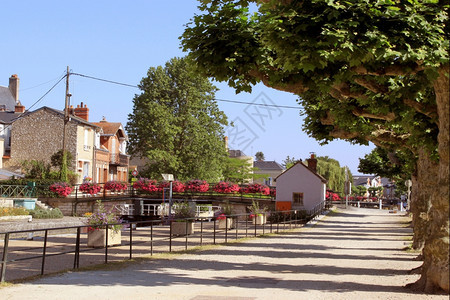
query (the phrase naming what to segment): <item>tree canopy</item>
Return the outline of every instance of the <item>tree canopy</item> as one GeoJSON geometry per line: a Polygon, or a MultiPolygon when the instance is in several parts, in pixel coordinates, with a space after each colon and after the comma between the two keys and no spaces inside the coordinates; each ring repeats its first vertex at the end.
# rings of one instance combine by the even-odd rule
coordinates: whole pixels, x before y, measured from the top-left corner
{"type": "Polygon", "coordinates": [[[146,175],[158,178],[161,173],[171,173],[181,180],[194,179],[200,179],[216,181],[221,177],[224,163],[227,155],[223,140],[224,126],[228,125],[226,116],[218,107],[214,99],[217,88],[206,78],[194,73],[192,64],[185,58],[173,58],[163,66],[149,68],[147,77],[143,78],[139,86],[143,93],[134,97],[133,113],[129,114],[126,128],[130,139],[129,150],[130,154],[148,159],[146,175]]]}
{"type": "Polygon", "coordinates": [[[256,152],[255,156],[256,160],[260,161],[264,161],[265,160],[265,156],[263,152],[259,151],[257,152],[256,152]]]}
{"type": "Polygon", "coordinates": [[[410,179],[415,169],[415,164],[416,158],[410,151],[392,150],[390,151],[384,148],[376,147],[370,153],[359,159],[360,162],[358,168],[358,172],[369,174],[375,174],[379,176],[388,178],[397,182],[401,182],[410,179]]]}
{"type": "MultiPolygon", "coordinates": [[[[327,181],[327,188],[339,193],[344,194],[345,184],[346,174],[345,176],[346,171],[346,167],[341,167],[338,161],[327,156],[318,156],[317,159],[317,173],[324,177],[327,181]]],[[[350,172],[348,172],[349,179],[350,183],[352,180],[352,176],[350,172]]]]}
{"type": "Polygon", "coordinates": [[[261,82],[267,86],[299,95],[305,114],[304,130],[323,144],[338,137],[354,143],[372,143],[384,148],[406,148],[416,153],[420,151],[435,159],[439,158],[439,176],[431,192],[435,193],[430,210],[425,212],[433,215],[424,251],[425,261],[419,285],[426,290],[443,289],[449,292],[448,242],[441,242],[448,236],[449,150],[449,78],[448,1],[432,0],[379,1],[357,0],[340,1],[318,0],[294,1],[261,0],[257,1],[233,0],[202,0],[199,7],[202,13],[194,17],[182,36],[182,46],[195,61],[201,73],[220,81],[225,81],[238,92],[251,90],[252,85],[261,82]],[[256,12],[250,12],[251,3],[256,2],[256,12]]]}

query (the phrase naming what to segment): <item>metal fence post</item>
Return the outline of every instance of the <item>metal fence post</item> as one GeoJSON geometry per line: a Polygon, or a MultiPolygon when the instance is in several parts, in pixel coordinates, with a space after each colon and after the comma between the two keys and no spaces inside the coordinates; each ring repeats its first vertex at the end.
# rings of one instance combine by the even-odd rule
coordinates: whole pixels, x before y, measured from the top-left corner
{"type": "Polygon", "coordinates": [[[213,231],[213,244],[216,244],[216,218],[214,218],[213,231]]]}
{"type": "MultiPolygon", "coordinates": [[[[77,233],[75,249],[74,266],[73,268],[75,269],[79,267],[79,263],[80,245],[80,239],[81,229],[79,226],[77,229],[77,233]]],[[[47,237],[47,230],[46,233],[44,247],[46,247],[47,237]]],[[[43,275],[43,270],[42,273],[41,275],[43,275]]],[[[45,254],[45,251],[44,252],[45,254]]]]}
{"type": "Polygon", "coordinates": [[[130,247],[129,252],[130,250],[129,256],[130,261],[132,258],[132,253],[133,237],[133,224],[131,224],[130,229],[130,247]]]}
{"type": "Polygon", "coordinates": [[[169,224],[170,228],[169,233],[169,252],[173,251],[172,250],[172,220],[169,220],[169,224]]]}
{"type": "Polygon", "coordinates": [[[9,241],[10,236],[9,233],[6,233],[5,235],[3,252],[2,261],[2,266],[0,276],[0,282],[4,282],[5,281],[6,269],[7,258],[9,241]]]}
{"type": "Polygon", "coordinates": [[[151,248],[151,256],[153,256],[153,221],[151,224],[150,235],[151,235],[150,239],[151,238],[150,242],[151,248]]]}
{"type": "Polygon", "coordinates": [[[185,250],[189,249],[188,248],[188,224],[190,223],[189,220],[186,220],[185,225],[185,236],[186,234],[185,241],[185,250]]]}
{"type": "Polygon", "coordinates": [[[109,230],[107,225],[106,224],[105,236],[106,234],[105,239],[105,244],[106,242],[105,249],[105,264],[109,263],[108,262],[108,234],[109,236],[108,230],[109,230]]]}
{"type": "MultiPolygon", "coordinates": [[[[45,230],[44,240],[43,251],[42,261],[41,268],[41,275],[44,275],[44,270],[46,254],[47,241],[48,235],[48,230],[45,230]]],[[[76,253],[75,255],[75,260],[76,258],[76,253]]]]}

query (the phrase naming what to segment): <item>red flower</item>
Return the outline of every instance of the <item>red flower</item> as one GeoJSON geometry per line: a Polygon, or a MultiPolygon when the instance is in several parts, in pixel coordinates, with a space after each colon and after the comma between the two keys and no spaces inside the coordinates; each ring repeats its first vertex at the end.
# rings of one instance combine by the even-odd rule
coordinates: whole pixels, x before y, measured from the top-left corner
{"type": "Polygon", "coordinates": [[[226,219],[226,215],[225,214],[221,214],[217,216],[218,221],[219,220],[223,220],[226,219]]]}
{"type": "Polygon", "coordinates": [[[218,193],[235,193],[239,191],[239,186],[236,184],[229,182],[225,182],[223,181],[218,183],[214,186],[213,190],[218,193]]]}
{"type": "Polygon", "coordinates": [[[191,180],[186,183],[186,190],[193,192],[208,192],[209,188],[209,184],[206,181],[202,180],[191,180]]]}
{"type": "Polygon", "coordinates": [[[66,197],[72,192],[73,188],[74,187],[69,186],[66,182],[57,182],[53,184],[48,188],[51,190],[51,191],[56,193],[61,197],[66,197]]]}

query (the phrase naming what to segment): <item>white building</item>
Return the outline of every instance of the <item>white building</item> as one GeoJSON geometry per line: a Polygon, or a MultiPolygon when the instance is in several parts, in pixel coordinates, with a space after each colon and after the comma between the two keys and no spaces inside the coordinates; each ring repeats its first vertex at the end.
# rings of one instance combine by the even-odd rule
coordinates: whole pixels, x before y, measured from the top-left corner
{"type": "Polygon", "coordinates": [[[313,153],[308,161],[308,167],[302,161],[298,162],[276,178],[277,185],[276,194],[276,204],[277,210],[288,210],[292,209],[305,210],[311,210],[317,205],[325,200],[326,194],[326,179],[316,173],[317,161],[313,153]]]}

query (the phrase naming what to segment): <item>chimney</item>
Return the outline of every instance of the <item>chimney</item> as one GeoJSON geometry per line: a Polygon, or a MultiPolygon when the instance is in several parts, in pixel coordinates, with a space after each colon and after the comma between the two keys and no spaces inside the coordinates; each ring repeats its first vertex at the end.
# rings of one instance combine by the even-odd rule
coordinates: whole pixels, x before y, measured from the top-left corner
{"type": "Polygon", "coordinates": [[[314,172],[318,171],[317,170],[317,159],[315,157],[315,153],[312,152],[311,155],[310,159],[307,159],[308,167],[308,168],[314,172]]]}
{"type": "Polygon", "coordinates": [[[24,113],[25,111],[25,106],[21,105],[20,106],[20,101],[15,107],[15,113],[24,113]]]}
{"type": "Polygon", "coordinates": [[[19,79],[17,74],[13,74],[9,79],[9,89],[14,99],[15,99],[17,103],[19,99],[19,79]]]}
{"type": "Polygon", "coordinates": [[[89,110],[87,107],[87,105],[83,105],[83,102],[81,102],[81,104],[76,107],[73,111],[75,116],[83,119],[87,121],[89,121],[89,110]]]}
{"type": "Polygon", "coordinates": [[[228,145],[228,138],[226,135],[224,138],[225,148],[225,150],[228,151],[229,150],[228,145]]]}

